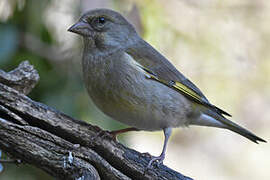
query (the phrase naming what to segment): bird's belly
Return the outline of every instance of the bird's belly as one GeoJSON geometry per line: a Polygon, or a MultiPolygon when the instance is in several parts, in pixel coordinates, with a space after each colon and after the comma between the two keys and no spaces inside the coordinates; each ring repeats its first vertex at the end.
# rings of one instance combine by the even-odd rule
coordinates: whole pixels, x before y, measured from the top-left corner
{"type": "Polygon", "coordinates": [[[143,130],[159,130],[168,127],[175,127],[183,125],[187,123],[188,119],[187,117],[190,111],[190,103],[186,98],[174,90],[158,82],[146,78],[144,74],[138,74],[134,76],[125,75],[124,77],[113,78],[105,81],[108,82],[103,85],[99,83],[87,88],[92,99],[99,109],[103,111],[103,112],[116,120],[133,127],[143,130]],[[117,79],[117,82],[114,80],[117,79]]]}
{"type": "Polygon", "coordinates": [[[84,81],[89,94],[93,101],[99,109],[112,118],[125,124],[143,130],[159,130],[168,127],[175,127],[187,124],[189,120],[188,118],[192,109],[189,101],[183,95],[168,87],[156,81],[147,78],[145,73],[131,57],[124,53],[118,53],[106,58],[94,59],[88,59],[86,56],[83,60],[84,81]]]}

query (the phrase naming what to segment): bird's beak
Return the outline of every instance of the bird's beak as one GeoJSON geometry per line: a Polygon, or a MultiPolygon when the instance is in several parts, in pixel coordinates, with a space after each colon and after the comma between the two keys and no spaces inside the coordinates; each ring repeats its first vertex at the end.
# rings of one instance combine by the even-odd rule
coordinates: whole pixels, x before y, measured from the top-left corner
{"type": "Polygon", "coordinates": [[[71,26],[68,30],[70,32],[71,32],[82,35],[83,36],[88,36],[90,31],[91,31],[91,26],[87,23],[82,21],[78,21],[78,22],[71,26]]]}

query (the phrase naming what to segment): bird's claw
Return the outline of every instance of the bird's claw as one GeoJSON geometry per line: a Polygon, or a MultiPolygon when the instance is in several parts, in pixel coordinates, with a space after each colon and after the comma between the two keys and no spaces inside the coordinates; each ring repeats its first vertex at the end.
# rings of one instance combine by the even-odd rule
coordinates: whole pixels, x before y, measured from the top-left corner
{"type": "Polygon", "coordinates": [[[152,156],[147,152],[143,153],[141,153],[140,156],[141,157],[151,158],[152,156]]]}
{"type": "Polygon", "coordinates": [[[112,131],[108,131],[107,134],[110,134],[110,138],[111,138],[115,141],[117,141],[117,133],[115,133],[112,131]]]}
{"type": "Polygon", "coordinates": [[[110,138],[116,140],[116,136],[112,133],[109,131],[100,130],[100,131],[96,133],[96,135],[91,138],[91,142],[95,142],[98,137],[101,138],[110,138]]]}
{"type": "Polygon", "coordinates": [[[151,169],[152,168],[152,164],[155,162],[157,162],[156,166],[157,165],[158,168],[162,163],[163,165],[163,161],[165,157],[164,155],[161,155],[157,157],[153,157],[149,162],[147,166],[147,169],[151,169]]]}

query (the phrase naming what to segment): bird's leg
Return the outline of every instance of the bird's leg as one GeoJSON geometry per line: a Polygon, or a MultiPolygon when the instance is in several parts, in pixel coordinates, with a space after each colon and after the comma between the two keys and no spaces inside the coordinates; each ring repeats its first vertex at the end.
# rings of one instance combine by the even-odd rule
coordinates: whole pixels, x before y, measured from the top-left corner
{"type": "Polygon", "coordinates": [[[120,134],[125,133],[131,131],[139,131],[139,129],[132,127],[131,128],[127,128],[113,131],[109,131],[109,132],[113,137],[116,141],[116,136],[120,134]]]}
{"type": "Polygon", "coordinates": [[[148,164],[147,167],[147,169],[151,168],[152,164],[154,163],[152,162],[158,161],[158,165],[162,164],[164,159],[165,159],[165,155],[168,142],[169,138],[170,137],[172,132],[172,128],[165,128],[164,130],[163,128],[165,138],[163,146],[162,153],[161,152],[160,156],[152,158],[148,164]]]}

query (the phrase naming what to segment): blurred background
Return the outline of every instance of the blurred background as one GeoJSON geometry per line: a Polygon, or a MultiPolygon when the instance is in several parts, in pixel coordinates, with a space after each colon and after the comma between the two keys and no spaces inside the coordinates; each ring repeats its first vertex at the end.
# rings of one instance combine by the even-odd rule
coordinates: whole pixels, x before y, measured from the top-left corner
{"type": "MultiPolygon", "coordinates": [[[[168,1],[158,0],[83,0],[79,1],[67,0],[0,0],[0,69],[7,71],[14,69],[21,61],[26,60],[33,64],[40,74],[40,79],[39,83],[29,96],[35,100],[56,108],[75,118],[83,120],[109,130],[116,130],[125,126],[103,115],[91,102],[82,83],[81,66],[82,41],[78,35],[67,32],[68,27],[75,23],[81,14],[87,10],[99,7],[106,7],[120,12],[126,16],[136,27],[141,36],[163,54],[182,72],[200,88],[212,103],[232,114],[234,121],[242,125],[268,141],[270,137],[269,127],[270,113],[270,1],[236,0],[219,1],[215,0],[172,0],[168,1]]],[[[225,130],[192,126],[188,128],[181,128],[175,129],[169,143],[167,155],[164,163],[171,168],[195,179],[220,180],[242,180],[251,179],[270,180],[270,143],[257,145],[238,135],[225,130]]],[[[148,152],[155,156],[160,154],[163,142],[163,132],[133,132],[120,136],[120,142],[141,152],[148,152]]],[[[1,180],[29,180],[54,179],[41,171],[28,165],[5,165],[0,175],[1,180]]]]}

